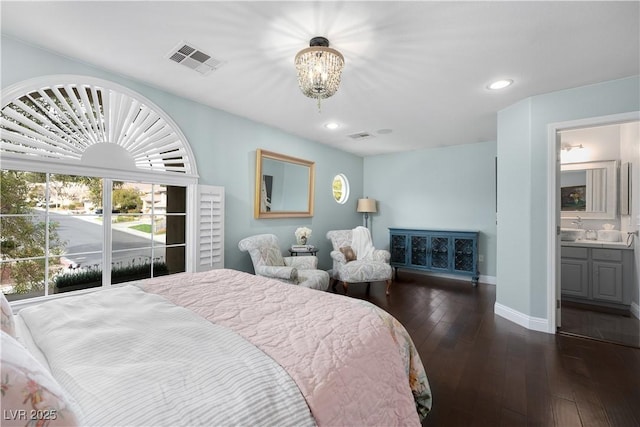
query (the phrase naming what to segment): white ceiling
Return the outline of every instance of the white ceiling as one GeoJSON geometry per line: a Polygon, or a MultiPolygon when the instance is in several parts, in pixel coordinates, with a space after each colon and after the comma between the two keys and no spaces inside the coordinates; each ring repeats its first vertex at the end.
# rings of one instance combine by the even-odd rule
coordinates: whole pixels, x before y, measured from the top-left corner
{"type": "Polygon", "coordinates": [[[496,112],[529,96],[640,74],[640,10],[638,1],[604,2],[404,2],[360,1],[350,2],[82,1],[1,1],[1,33],[109,70],[193,100],[362,156],[391,152],[496,140],[496,112]],[[338,94],[322,102],[322,110],[319,114],[316,101],[303,96],[298,87],[292,58],[315,36],[325,36],[345,57],[345,68],[338,94]],[[183,40],[226,63],[222,68],[206,76],[170,61],[167,54],[183,40]],[[486,85],[499,77],[513,79],[515,84],[500,92],[488,92],[486,85]],[[374,137],[356,142],[346,136],[358,132],[370,132],[374,137]],[[342,125],[332,132],[322,126],[332,120],[342,125]]]}

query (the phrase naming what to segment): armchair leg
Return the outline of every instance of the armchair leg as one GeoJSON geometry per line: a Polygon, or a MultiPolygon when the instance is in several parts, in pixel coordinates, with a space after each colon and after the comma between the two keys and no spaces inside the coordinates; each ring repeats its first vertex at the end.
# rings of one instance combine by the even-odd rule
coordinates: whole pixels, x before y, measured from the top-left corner
{"type": "Polygon", "coordinates": [[[333,278],[330,278],[330,288],[334,293],[336,292],[336,288],[337,280],[333,278]]]}
{"type": "Polygon", "coordinates": [[[366,295],[370,295],[371,282],[367,282],[366,295]]]}
{"type": "Polygon", "coordinates": [[[390,290],[389,290],[392,283],[392,280],[390,279],[389,278],[386,282],[386,295],[390,295],[390,290]]]}
{"type": "Polygon", "coordinates": [[[346,296],[348,289],[348,283],[344,281],[342,283],[345,294],[346,296]]]}

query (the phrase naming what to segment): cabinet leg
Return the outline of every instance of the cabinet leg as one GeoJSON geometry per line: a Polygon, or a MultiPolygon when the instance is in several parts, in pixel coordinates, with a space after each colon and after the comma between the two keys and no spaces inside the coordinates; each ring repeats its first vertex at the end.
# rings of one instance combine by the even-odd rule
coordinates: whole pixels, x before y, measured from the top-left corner
{"type": "Polygon", "coordinates": [[[393,280],[390,279],[386,280],[386,289],[385,291],[386,295],[390,295],[390,287],[392,283],[392,281],[393,280]]]}

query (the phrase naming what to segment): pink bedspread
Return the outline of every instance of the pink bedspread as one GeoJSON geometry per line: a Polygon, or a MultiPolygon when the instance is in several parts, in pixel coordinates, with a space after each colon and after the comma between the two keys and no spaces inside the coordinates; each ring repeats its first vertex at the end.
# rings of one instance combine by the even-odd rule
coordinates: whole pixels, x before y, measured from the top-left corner
{"type": "Polygon", "coordinates": [[[140,283],[144,290],[162,295],[176,304],[189,308],[210,321],[229,327],[262,350],[282,366],[296,382],[306,400],[318,425],[323,426],[367,425],[420,425],[419,412],[424,415],[429,409],[431,401],[429,386],[417,353],[403,327],[388,314],[365,302],[342,296],[291,285],[233,270],[224,269],[195,274],[185,273],[145,280],[140,283]]]}

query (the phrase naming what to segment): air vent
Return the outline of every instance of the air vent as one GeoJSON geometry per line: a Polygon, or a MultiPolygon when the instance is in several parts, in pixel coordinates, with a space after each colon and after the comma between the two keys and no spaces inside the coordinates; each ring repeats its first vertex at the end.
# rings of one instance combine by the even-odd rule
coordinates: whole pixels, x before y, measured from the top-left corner
{"type": "Polygon", "coordinates": [[[358,132],[358,133],[347,135],[350,138],[354,140],[360,140],[369,139],[374,137],[373,135],[367,132],[358,132]]]}
{"type": "Polygon", "coordinates": [[[224,64],[224,62],[212,57],[189,43],[180,42],[167,56],[170,60],[183,65],[198,72],[203,75],[208,75],[209,73],[218,69],[224,64]]]}

